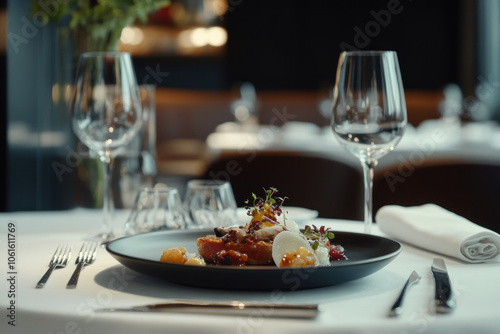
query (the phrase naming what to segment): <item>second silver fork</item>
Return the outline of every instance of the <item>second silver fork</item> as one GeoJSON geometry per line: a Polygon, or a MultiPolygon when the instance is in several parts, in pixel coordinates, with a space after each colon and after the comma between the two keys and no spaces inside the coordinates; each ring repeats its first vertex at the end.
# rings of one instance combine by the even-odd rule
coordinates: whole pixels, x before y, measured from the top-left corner
{"type": "Polygon", "coordinates": [[[82,246],[78,254],[78,256],[75,262],[77,266],[70,279],[67,284],[67,288],[76,288],[81,271],[84,266],[91,264],[95,261],[98,243],[96,242],[85,242],[82,246]]]}

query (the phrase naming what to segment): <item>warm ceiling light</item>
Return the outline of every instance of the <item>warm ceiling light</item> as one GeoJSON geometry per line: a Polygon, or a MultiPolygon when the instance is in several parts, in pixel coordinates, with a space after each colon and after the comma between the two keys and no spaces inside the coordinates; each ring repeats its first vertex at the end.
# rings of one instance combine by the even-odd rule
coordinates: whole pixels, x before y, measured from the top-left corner
{"type": "Polygon", "coordinates": [[[124,27],[122,31],[120,39],[121,42],[125,44],[137,45],[141,43],[142,42],[144,38],[144,34],[140,28],[136,27],[124,27]]]}
{"type": "Polygon", "coordinates": [[[191,31],[190,39],[193,46],[198,47],[202,47],[208,44],[208,36],[207,29],[205,28],[199,27],[201,28],[196,28],[191,31]]]}
{"type": "Polygon", "coordinates": [[[216,26],[217,27],[212,27],[207,30],[208,40],[208,44],[212,45],[213,46],[221,46],[226,44],[227,40],[227,34],[226,30],[220,27],[216,26]]]}

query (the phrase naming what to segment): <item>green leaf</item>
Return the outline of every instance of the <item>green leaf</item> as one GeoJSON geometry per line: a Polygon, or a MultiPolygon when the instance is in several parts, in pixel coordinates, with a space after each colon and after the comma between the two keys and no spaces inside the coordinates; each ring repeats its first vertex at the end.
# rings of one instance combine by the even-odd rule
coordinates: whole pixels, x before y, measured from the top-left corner
{"type": "Polygon", "coordinates": [[[31,4],[31,8],[30,15],[40,15],[41,12],[46,14],[48,21],[54,23],[59,22],[62,17],[69,16],[69,28],[74,29],[83,28],[88,31],[90,36],[95,39],[104,39],[111,44],[116,43],[120,37],[122,29],[138,20],[144,23],[146,22],[149,14],[169,5],[170,0],[100,0],[96,1],[84,0],[75,0],[55,1],[55,5],[51,13],[46,13],[47,9],[42,5],[44,1],[36,0],[30,0],[31,4]]]}

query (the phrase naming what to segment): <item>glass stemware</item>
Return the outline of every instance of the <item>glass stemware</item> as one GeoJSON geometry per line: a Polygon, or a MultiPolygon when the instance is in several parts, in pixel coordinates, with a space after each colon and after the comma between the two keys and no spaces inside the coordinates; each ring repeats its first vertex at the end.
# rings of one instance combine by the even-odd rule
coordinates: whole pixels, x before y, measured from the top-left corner
{"type": "Polygon", "coordinates": [[[119,149],[128,144],[138,132],[142,124],[141,104],[135,75],[130,54],[119,52],[89,52],[81,55],[79,61],[75,82],[72,106],[72,123],[74,132],[81,141],[99,156],[104,168],[103,226],[102,231],[98,236],[103,243],[114,238],[111,226],[110,210],[112,209],[111,184],[111,175],[113,158],[119,153],[119,149]]]}
{"type": "Polygon", "coordinates": [[[337,69],[336,82],[333,93],[331,125],[334,133],[342,146],[361,161],[364,177],[364,211],[365,233],[371,233],[372,217],[372,193],[374,169],[379,159],[395,148],[403,135],[407,122],[406,105],[403,86],[396,51],[354,51],[352,52],[343,52],[340,57],[337,69]]]}
{"type": "Polygon", "coordinates": [[[191,215],[191,224],[193,228],[212,228],[220,226],[229,226],[235,224],[236,220],[236,211],[237,207],[231,185],[229,182],[217,180],[190,180],[188,184],[185,201],[186,211],[191,215]]]}
{"type": "Polygon", "coordinates": [[[171,187],[157,186],[153,188],[145,188],[137,194],[135,204],[125,225],[124,230],[124,235],[132,235],[136,234],[162,230],[183,229],[187,227],[187,219],[178,189],[171,187]]]}

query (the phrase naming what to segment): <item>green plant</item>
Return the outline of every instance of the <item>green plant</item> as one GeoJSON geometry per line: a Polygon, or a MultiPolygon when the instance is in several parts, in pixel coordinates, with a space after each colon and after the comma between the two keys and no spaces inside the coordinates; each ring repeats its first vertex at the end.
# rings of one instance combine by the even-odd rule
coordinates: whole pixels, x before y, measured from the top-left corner
{"type": "Polygon", "coordinates": [[[68,17],[69,21],[69,28],[74,30],[83,28],[87,33],[87,38],[90,39],[89,45],[96,50],[116,49],[123,28],[134,23],[137,19],[144,23],[148,20],[148,15],[169,4],[169,0],[69,0],[61,2],[49,9],[46,6],[44,1],[40,0],[31,0],[31,14],[40,13],[45,13],[44,18],[49,22],[55,23],[61,21],[64,17],[68,17]]]}

